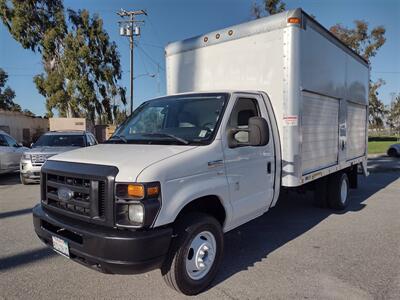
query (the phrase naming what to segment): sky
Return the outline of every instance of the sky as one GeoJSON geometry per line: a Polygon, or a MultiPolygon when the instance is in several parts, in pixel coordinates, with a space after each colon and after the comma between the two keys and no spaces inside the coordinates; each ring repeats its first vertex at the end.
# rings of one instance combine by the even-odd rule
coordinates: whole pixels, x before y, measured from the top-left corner
{"type": "MultiPolygon", "coordinates": [[[[103,19],[105,29],[110,36],[111,40],[117,43],[121,59],[123,74],[120,85],[127,88],[127,94],[129,98],[129,43],[127,38],[119,36],[119,27],[118,22],[121,18],[115,13],[121,9],[132,10],[145,9],[149,16],[141,18],[145,21],[134,54],[134,107],[148,99],[165,94],[165,71],[164,48],[167,43],[188,38],[251,20],[251,7],[255,0],[112,0],[64,0],[64,8],[85,9],[92,13],[96,13],[103,19]],[[147,76],[154,73],[155,77],[147,76]]],[[[392,98],[391,93],[400,93],[400,0],[286,0],[287,9],[302,7],[307,13],[315,15],[318,21],[327,28],[338,23],[352,28],[354,20],[359,19],[367,21],[371,27],[382,25],[386,28],[386,42],[375,57],[371,61],[371,80],[383,79],[386,83],[379,91],[379,95],[385,104],[389,104],[392,98]]],[[[21,105],[23,109],[28,109],[38,115],[43,115],[45,111],[45,98],[38,93],[33,81],[33,76],[42,72],[41,59],[40,55],[29,50],[23,49],[10,35],[5,27],[1,22],[0,27],[0,65],[9,75],[8,85],[17,92],[15,102],[21,105]]]]}

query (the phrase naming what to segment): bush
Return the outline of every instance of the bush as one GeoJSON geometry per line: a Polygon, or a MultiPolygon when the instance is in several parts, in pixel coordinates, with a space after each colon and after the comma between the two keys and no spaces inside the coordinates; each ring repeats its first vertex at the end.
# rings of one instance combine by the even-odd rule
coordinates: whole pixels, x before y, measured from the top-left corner
{"type": "Polygon", "coordinates": [[[398,141],[398,137],[394,136],[369,136],[368,139],[368,141],[389,141],[394,142],[398,141]]]}

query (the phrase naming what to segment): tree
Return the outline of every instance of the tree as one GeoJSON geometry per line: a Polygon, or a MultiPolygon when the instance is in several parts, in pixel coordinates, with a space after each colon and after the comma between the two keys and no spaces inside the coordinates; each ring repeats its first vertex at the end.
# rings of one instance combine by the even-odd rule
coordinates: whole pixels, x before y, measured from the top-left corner
{"type": "Polygon", "coordinates": [[[384,120],[386,112],[385,106],[381,100],[379,100],[378,95],[379,95],[378,90],[384,83],[384,81],[380,79],[378,81],[374,82],[370,82],[370,88],[369,86],[370,91],[369,100],[369,122],[371,126],[371,128],[376,129],[383,128],[384,126],[384,120]]]}
{"type": "Polygon", "coordinates": [[[25,109],[22,111],[24,115],[32,117],[35,117],[36,115],[28,109],[25,109]]]}
{"type": "Polygon", "coordinates": [[[395,98],[395,99],[388,108],[387,110],[388,110],[387,124],[391,130],[393,130],[399,134],[400,134],[400,94],[398,94],[395,98]]]}
{"type": "Polygon", "coordinates": [[[8,79],[8,75],[1,67],[0,69],[0,109],[12,111],[21,111],[21,107],[17,104],[14,101],[15,96],[15,92],[10,87],[6,85],[8,79]]]}
{"type": "Polygon", "coordinates": [[[47,116],[53,116],[53,110],[57,110],[60,116],[83,117],[95,121],[96,117],[105,113],[109,122],[113,120],[112,104],[118,100],[126,105],[125,89],[118,85],[122,72],[116,44],[110,41],[108,34],[104,29],[102,19],[96,15],[91,16],[87,10],[78,11],[68,10],[66,14],[61,0],[31,0],[27,1],[9,0],[0,0],[0,16],[14,38],[25,48],[41,53],[44,72],[34,77],[34,81],[40,94],[46,98],[47,116]]]}
{"type": "Polygon", "coordinates": [[[256,3],[253,4],[251,12],[252,12],[252,16],[256,18],[256,19],[261,18],[261,17],[267,15],[265,14],[271,15],[282,12],[286,9],[286,4],[281,0],[262,0],[262,4],[256,3]]]}

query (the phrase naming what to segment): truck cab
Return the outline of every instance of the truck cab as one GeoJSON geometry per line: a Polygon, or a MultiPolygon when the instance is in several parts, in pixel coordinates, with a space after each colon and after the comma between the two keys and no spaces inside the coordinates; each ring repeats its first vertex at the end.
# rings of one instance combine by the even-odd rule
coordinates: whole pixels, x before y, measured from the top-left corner
{"type": "Polygon", "coordinates": [[[198,292],[198,280],[202,282],[202,289],[209,272],[215,272],[223,247],[222,233],[234,228],[264,213],[275,203],[279,193],[278,170],[275,165],[279,159],[279,142],[276,138],[276,125],[267,95],[259,92],[224,92],[190,93],[159,98],[143,103],[120,127],[107,143],[63,153],[50,157],[42,167],[41,203],[33,209],[35,231],[41,239],[61,253],[76,261],[108,273],[139,273],[155,268],[168,269],[169,259],[174,256],[171,246],[180,244],[188,225],[193,226],[192,221],[205,230],[195,231],[186,239],[193,242],[184,250],[193,253],[182,260],[189,283],[194,283],[191,289],[198,292]]]}

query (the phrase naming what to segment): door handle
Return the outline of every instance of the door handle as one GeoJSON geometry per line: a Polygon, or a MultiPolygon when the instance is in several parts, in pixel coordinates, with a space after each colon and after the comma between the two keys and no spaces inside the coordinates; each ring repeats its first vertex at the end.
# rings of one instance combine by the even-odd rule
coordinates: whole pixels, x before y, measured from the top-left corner
{"type": "Polygon", "coordinates": [[[267,165],[267,173],[270,174],[271,174],[271,162],[268,162],[267,165]]]}

